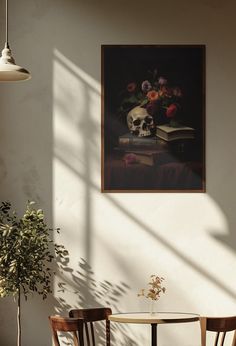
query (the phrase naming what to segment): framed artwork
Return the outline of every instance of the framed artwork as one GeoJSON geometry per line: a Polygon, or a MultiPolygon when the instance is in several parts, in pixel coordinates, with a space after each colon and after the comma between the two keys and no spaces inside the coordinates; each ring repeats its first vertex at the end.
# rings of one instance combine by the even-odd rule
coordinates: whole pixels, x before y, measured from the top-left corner
{"type": "Polygon", "coordinates": [[[205,49],[205,45],[102,45],[102,192],[205,192],[205,49]]]}

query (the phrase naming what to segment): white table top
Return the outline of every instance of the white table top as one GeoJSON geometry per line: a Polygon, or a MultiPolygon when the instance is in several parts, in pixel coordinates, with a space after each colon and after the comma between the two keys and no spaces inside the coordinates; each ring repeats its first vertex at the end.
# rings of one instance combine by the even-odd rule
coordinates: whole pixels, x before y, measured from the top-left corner
{"type": "Polygon", "coordinates": [[[184,323],[198,321],[200,316],[197,314],[192,313],[174,312],[156,312],[152,313],[148,312],[139,312],[135,313],[126,313],[112,314],[107,318],[111,321],[123,323],[127,323],[148,324],[157,324],[178,323],[184,323]]]}

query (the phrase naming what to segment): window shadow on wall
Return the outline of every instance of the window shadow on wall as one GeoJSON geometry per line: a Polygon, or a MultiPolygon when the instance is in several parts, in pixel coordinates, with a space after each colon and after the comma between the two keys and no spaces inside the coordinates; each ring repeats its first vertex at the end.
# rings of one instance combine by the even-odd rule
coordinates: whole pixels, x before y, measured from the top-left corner
{"type": "MultiPolygon", "coordinates": [[[[119,312],[119,304],[122,299],[130,289],[128,285],[123,282],[114,283],[105,279],[101,281],[97,280],[93,270],[86,260],[80,259],[77,270],[70,267],[69,259],[60,262],[57,275],[59,279],[58,286],[58,295],[57,302],[55,306],[56,312],[62,315],[67,315],[71,308],[82,308],[109,307],[114,311],[119,312]],[[70,298],[73,302],[73,304],[68,304],[69,300],[65,297],[69,294],[70,298]]],[[[128,325],[112,323],[111,326],[111,342],[119,343],[120,346],[136,346],[135,337],[128,325]],[[116,340],[114,340],[114,335],[116,335],[116,340]]],[[[102,321],[101,323],[96,323],[96,339],[97,345],[105,345],[105,325],[102,321]]],[[[70,345],[69,340],[63,342],[66,345],[70,345]]]]}

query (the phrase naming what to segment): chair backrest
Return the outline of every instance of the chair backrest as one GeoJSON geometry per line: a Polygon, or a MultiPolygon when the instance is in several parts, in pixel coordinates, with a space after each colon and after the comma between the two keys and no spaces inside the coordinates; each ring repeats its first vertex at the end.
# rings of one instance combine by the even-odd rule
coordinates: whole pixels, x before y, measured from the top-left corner
{"type": "Polygon", "coordinates": [[[215,339],[214,346],[223,346],[227,332],[235,331],[233,340],[232,345],[232,346],[236,346],[236,316],[231,316],[233,317],[202,317],[200,318],[201,330],[202,346],[206,346],[206,332],[208,331],[217,333],[216,334],[215,339]]]}
{"type": "Polygon", "coordinates": [[[58,332],[70,332],[73,336],[74,346],[84,346],[83,330],[83,326],[84,324],[83,319],[79,318],[72,318],[56,316],[49,316],[49,319],[52,331],[53,337],[53,339],[55,346],[60,346],[59,337],[58,332]]]}
{"type": "Polygon", "coordinates": [[[94,328],[95,330],[93,323],[97,321],[105,321],[105,328],[106,346],[110,346],[110,321],[108,320],[108,316],[112,314],[112,310],[109,308],[103,307],[105,308],[100,308],[78,309],[74,309],[70,310],[69,315],[70,317],[83,318],[85,327],[87,346],[95,346],[95,335],[94,328]]]}

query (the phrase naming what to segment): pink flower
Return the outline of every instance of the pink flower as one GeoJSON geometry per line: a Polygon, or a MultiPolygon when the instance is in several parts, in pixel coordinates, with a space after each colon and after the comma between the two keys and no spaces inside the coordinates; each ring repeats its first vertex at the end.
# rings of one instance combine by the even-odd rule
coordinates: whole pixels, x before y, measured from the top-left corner
{"type": "Polygon", "coordinates": [[[161,85],[166,85],[167,83],[167,79],[163,77],[161,77],[158,79],[158,83],[161,85]]]}
{"type": "Polygon", "coordinates": [[[172,104],[167,108],[166,115],[168,118],[173,118],[175,115],[177,111],[177,109],[178,109],[176,104],[172,104]]]}
{"type": "Polygon", "coordinates": [[[129,92],[134,92],[136,89],[136,83],[132,82],[133,83],[129,83],[127,86],[128,93],[129,92]]]}
{"type": "Polygon", "coordinates": [[[125,163],[126,165],[133,164],[138,162],[138,159],[136,155],[132,153],[128,153],[130,154],[126,154],[124,158],[125,163]]]}

